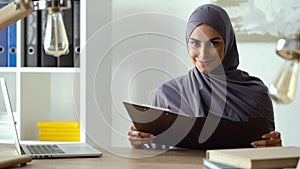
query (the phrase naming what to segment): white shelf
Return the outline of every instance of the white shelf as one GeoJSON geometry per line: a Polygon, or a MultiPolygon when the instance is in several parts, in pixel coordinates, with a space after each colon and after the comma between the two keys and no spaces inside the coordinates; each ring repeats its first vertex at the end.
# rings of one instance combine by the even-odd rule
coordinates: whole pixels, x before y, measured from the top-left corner
{"type": "Polygon", "coordinates": [[[22,72],[20,73],[24,72],[27,73],[25,72],[31,73],[35,72],[44,73],[80,73],[81,69],[79,68],[66,68],[48,67],[24,67],[20,68],[12,67],[3,68],[4,67],[0,68],[0,72],[7,72],[11,73],[22,72]]]}
{"type": "Polygon", "coordinates": [[[1,67],[0,70],[1,74],[3,72],[10,72],[15,73],[17,70],[17,68],[13,67],[1,67]]]}
{"type": "MultiPolygon", "coordinates": [[[[85,120],[85,72],[85,60],[80,58],[80,68],[74,67],[22,67],[22,62],[21,58],[24,53],[23,45],[24,33],[22,29],[22,20],[17,23],[17,67],[0,67],[0,76],[6,77],[9,90],[13,104],[19,137],[21,141],[28,140],[39,141],[37,122],[40,121],[50,120],[57,121],[71,121],[78,120],[77,117],[80,117],[80,121],[85,120]]],[[[85,21],[85,10],[81,10],[81,32],[85,32],[86,30],[84,25],[85,21]]],[[[85,33],[81,33],[81,43],[85,45],[86,37],[85,33]]],[[[85,142],[85,132],[81,131],[81,142],[85,142]]],[[[81,0],[80,8],[85,8],[85,1],[81,0]]]]}
{"type": "Polygon", "coordinates": [[[33,67],[25,67],[17,69],[21,72],[26,72],[31,73],[35,72],[44,73],[80,73],[80,68],[54,68],[48,67],[50,68],[33,67]]]}

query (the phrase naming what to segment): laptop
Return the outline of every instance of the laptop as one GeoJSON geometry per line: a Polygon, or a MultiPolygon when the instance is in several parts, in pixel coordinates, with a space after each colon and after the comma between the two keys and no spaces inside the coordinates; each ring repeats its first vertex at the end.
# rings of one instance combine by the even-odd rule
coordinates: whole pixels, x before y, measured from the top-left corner
{"type": "Polygon", "coordinates": [[[14,131],[15,141],[16,147],[19,153],[23,155],[28,155],[35,159],[40,158],[59,158],[82,157],[98,157],[102,156],[102,152],[99,151],[95,149],[89,145],[85,143],[48,143],[48,144],[41,142],[37,144],[20,144],[16,127],[16,124],[10,100],[6,83],[4,78],[0,78],[1,87],[4,100],[7,112],[10,117],[11,123],[14,131]]]}
{"type": "Polygon", "coordinates": [[[124,101],[123,103],[131,119],[137,130],[154,134],[156,137],[153,143],[184,148],[208,150],[206,149],[241,148],[252,147],[251,142],[255,140],[262,140],[261,136],[266,133],[270,132],[267,120],[263,117],[249,117],[247,121],[234,121],[212,117],[190,117],[185,115],[174,113],[167,109],[163,109],[158,107],[127,102],[124,101]]]}

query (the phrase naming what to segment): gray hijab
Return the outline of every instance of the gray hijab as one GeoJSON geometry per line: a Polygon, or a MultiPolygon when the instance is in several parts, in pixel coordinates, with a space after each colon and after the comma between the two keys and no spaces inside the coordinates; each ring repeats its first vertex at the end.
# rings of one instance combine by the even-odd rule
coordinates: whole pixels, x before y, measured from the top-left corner
{"type": "Polygon", "coordinates": [[[244,121],[248,119],[248,117],[266,117],[269,123],[270,130],[274,130],[274,119],[272,103],[269,97],[267,88],[260,79],[249,75],[248,73],[237,69],[239,62],[239,55],[237,49],[234,31],[229,17],[225,10],[218,6],[210,4],[206,4],[195,9],[188,20],[186,34],[186,43],[194,29],[201,24],[206,24],[212,27],[220,33],[225,42],[224,58],[221,65],[210,73],[200,73],[197,68],[193,68],[186,75],[175,78],[159,86],[156,93],[152,104],[160,107],[167,108],[176,113],[190,115],[188,116],[199,117],[207,116],[210,114],[215,114],[225,119],[237,121],[244,121]]]}

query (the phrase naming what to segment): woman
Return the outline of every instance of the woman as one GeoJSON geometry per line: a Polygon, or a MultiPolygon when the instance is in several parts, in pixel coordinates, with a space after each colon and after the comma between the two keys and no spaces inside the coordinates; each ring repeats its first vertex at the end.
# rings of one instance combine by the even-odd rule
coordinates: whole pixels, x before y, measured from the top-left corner
{"type": "MultiPolygon", "coordinates": [[[[153,105],[169,109],[173,112],[184,114],[190,113],[189,116],[200,117],[207,116],[211,113],[226,119],[236,121],[245,121],[250,116],[256,116],[265,117],[268,121],[271,132],[263,135],[261,140],[255,141],[251,143],[253,147],[281,146],[281,137],[279,132],[274,131],[275,128],[272,103],[268,95],[267,88],[260,79],[250,76],[245,72],[237,69],[239,62],[239,58],[234,31],[228,15],[225,10],[215,5],[207,4],[199,7],[192,13],[187,24],[186,37],[188,51],[191,61],[196,66],[185,75],[171,80],[161,85],[158,89],[155,96],[153,105]]],[[[155,137],[150,133],[144,133],[136,130],[132,124],[128,133],[130,144],[135,147],[151,142],[155,137]]]]}

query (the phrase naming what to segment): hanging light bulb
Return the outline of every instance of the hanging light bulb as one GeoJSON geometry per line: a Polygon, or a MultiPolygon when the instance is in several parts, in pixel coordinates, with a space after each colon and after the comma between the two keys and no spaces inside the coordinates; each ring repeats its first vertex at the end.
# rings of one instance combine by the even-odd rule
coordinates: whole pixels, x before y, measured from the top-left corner
{"type": "Polygon", "coordinates": [[[281,69],[273,84],[271,85],[269,89],[269,93],[271,97],[276,103],[281,104],[286,104],[291,102],[294,100],[296,93],[298,74],[299,65],[300,59],[300,36],[299,34],[297,38],[288,40],[284,39],[280,39],[277,44],[277,46],[276,53],[280,56],[284,58],[286,60],[281,69]]]}
{"type": "Polygon", "coordinates": [[[51,8],[48,10],[48,14],[46,28],[44,43],[44,49],[46,54],[51,55],[58,57],[69,53],[69,44],[64,24],[61,13],[59,8],[51,8]]]}
{"type": "Polygon", "coordinates": [[[271,97],[276,103],[281,104],[286,104],[291,102],[294,100],[296,92],[298,73],[298,62],[293,61],[291,60],[287,60],[283,65],[279,73],[274,82],[270,87],[269,89],[269,93],[271,97]]]}

